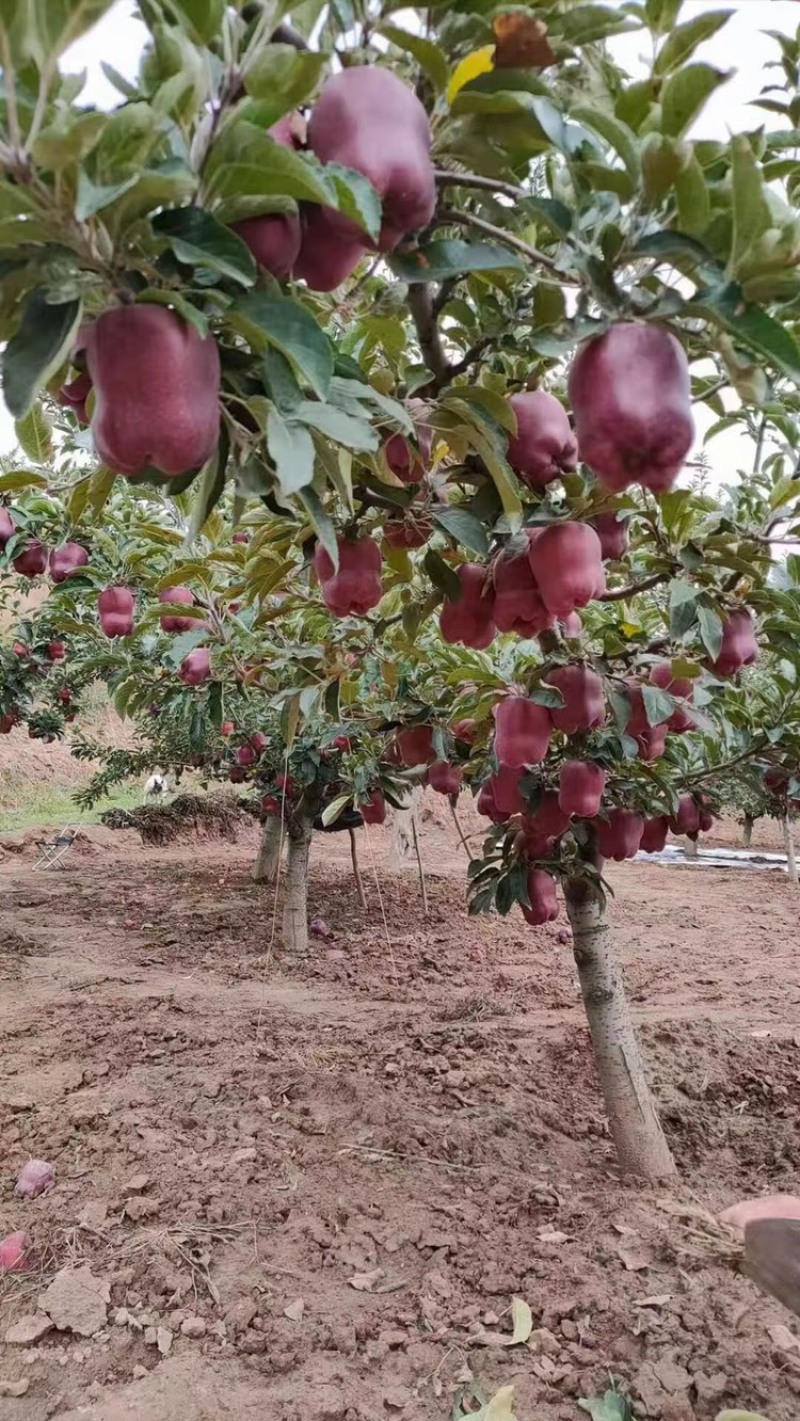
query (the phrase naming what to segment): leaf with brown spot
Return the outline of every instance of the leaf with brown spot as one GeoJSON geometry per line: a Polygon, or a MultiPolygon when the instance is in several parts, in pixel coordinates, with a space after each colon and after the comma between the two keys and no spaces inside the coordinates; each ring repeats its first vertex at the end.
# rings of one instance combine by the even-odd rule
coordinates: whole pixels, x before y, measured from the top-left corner
{"type": "Polygon", "coordinates": [[[509,69],[541,68],[554,64],[557,58],[548,40],[546,23],[528,12],[516,10],[496,16],[492,26],[496,44],[494,63],[495,69],[509,69]]]}

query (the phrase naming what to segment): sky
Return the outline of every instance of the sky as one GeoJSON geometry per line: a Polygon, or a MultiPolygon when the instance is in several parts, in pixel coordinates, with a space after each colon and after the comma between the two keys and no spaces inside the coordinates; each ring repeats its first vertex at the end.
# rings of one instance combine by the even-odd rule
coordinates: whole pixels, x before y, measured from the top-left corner
{"type": "MultiPolygon", "coordinates": [[[[765,67],[777,54],[776,44],[763,32],[769,28],[793,34],[800,24],[800,0],[684,0],[680,18],[682,22],[711,9],[728,8],[735,12],[720,33],[696,51],[696,58],[704,59],[723,70],[733,71],[730,78],[710,99],[691,136],[725,139],[730,132],[759,126],[780,127],[780,118],[748,105],[766,82],[772,82],[771,72],[765,67]]],[[[145,35],[144,26],[135,18],[130,0],[118,0],[104,18],[68,51],[61,65],[68,73],[86,70],[87,78],[80,102],[110,108],[120,97],[103,73],[100,62],[104,60],[126,77],[134,78],[145,35]]],[[[708,449],[715,481],[725,480],[749,455],[748,441],[731,431],[712,441],[708,449]]],[[[639,34],[616,37],[612,42],[616,58],[634,75],[649,61],[649,37],[639,34]]],[[[0,403],[0,453],[12,449],[15,443],[13,423],[0,403]]],[[[698,421],[698,449],[714,417],[700,409],[698,421]]]]}

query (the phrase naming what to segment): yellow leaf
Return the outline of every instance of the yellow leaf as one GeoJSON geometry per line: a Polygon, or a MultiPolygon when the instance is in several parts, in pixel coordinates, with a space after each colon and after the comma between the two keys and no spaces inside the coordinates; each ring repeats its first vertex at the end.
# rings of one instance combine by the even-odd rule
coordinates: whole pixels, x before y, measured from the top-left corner
{"type": "Polygon", "coordinates": [[[533,1327],[533,1322],[531,1309],[525,1300],[519,1297],[513,1297],[511,1311],[513,1331],[510,1343],[512,1346],[522,1344],[528,1341],[531,1335],[533,1327]]]}
{"type": "Polygon", "coordinates": [[[517,1421],[513,1408],[514,1391],[513,1386],[505,1386],[489,1401],[484,1414],[484,1421],[517,1421]]]}
{"type": "Polygon", "coordinates": [[[448,103],[452,104],[459,91],[467,84],[482,74],[490,72],[493,68],[495,45],[490,45],[472,52],[459,62],[452,75],[447,88],[447,95],[448,103]]]}

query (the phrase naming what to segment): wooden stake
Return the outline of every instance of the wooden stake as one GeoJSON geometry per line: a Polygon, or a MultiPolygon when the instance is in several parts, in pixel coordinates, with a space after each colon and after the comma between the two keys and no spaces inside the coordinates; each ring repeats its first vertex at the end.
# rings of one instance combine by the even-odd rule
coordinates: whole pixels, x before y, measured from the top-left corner
{"type": "Polygon", "coordinates": [[[424,917],[427,917],[429,912],[425,875],[420,851],[416,820],[415,816],[412,814],[411,820],[413,841],[418,867],[424,917]]]}
{"type": "Polygon", "coordinates": [[[455,804],[452,798],[448,796],[448,800],[451,813],[460,841],[468,857],[471,857],[469,846],[467,840],[464,835],[457,814],[455,804]]]}
{"type": "Polygon", "coordinates": [[[361,906],[365,911],[368,905],[366,899],[358,862],[357,851],[357,843],[354,829],[351,827],[348,831],[350,839],[352,864],[355,882],[359,900],[361,906]]]}
{"type": "Polygon", "coordinates": [[[798,872],[792,825],[787,814],[783,819],[783,828],[787,862],[787,874],[788,880],[793,886],[798,887],[798,872]]]}

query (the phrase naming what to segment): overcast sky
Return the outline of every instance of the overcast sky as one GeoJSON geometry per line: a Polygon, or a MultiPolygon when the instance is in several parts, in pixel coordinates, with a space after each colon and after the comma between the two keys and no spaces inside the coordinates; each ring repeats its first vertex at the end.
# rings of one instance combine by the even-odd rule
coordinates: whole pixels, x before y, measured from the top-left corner
{"type": "MultiPolygon", "coordinates": [[[[771,29],[793,34],[800,23],[800,2],[794,0],[699,0],[684,0],[681,21],[711,9],[726,8],[736,11],[723,30],[696,53],[721,69],[734,71],[728,81],[713,96],[697,124],[692,136],[726,138],[728,133],[765,124],[770,127],[781,126],[778,117],[748,106],[764,84],[773,81],[765,65],[777,55],[777,46],[763,31],[771,29]]],[[[103,59],[127,77],[134,78],[145,33],[128,0],[118,0],[104,18],[66,54],[63,67],[72,72],[87,71],[87,80],[80,102],[110,107],[120,98],[99,67],[103,59]]],[[[716,476],[725,478],[750,457],[746,441],[733,433],[713,441],[708,450],[716,476]]],[[[649,40],[641,34],[618,37],[613,42],[615,54],[632,74],[649,61],[649,40]]],[[[15,444],[13,424],[0,404],[0,451],[10,450],[15,444]]],[[[701,411],[700,436],[713,420],[701,411]]]]}

